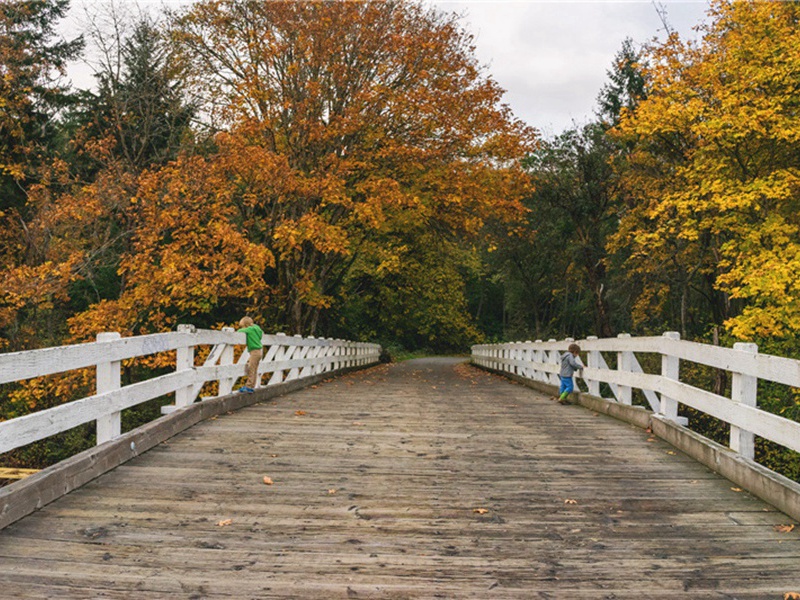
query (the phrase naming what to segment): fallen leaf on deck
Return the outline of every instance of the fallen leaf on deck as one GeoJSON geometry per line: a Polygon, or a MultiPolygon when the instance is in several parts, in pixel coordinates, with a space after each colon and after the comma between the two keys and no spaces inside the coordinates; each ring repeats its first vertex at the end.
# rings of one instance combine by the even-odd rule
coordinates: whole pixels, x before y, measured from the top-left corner
{"type": "Polygon", "coordinates": [[[571,499],[566,499],[564,502],[565,504],[576,505],[578,504],[577,500],[571,499]]]}
{"type": "Polygon", "coordinates": [[[263,481],[264,484],[269,485],[273,485],[274,481],[269,477],[268,476],[264,476],[263,481]]]}
{"type": "Polygon", "coordinates": [[[667,451],[666,453],[669,455],[676,455],[676,453],[672,451],[667,451]]]}
{"type": "Polygon", "coordinates": [[[301,410],[297,410],[295,413],[295,415],[300,416],[302,416],[306,414],[306,411],[301,410]]]}
{"type": "Polygon", "coordinates": [[[232,524],[232,519],[226,519],[218,522],[217,525],[221,527],[226,526],[228,526],[232,524]]]}
{"type": "Polygon", "coordinates": [[[489,510],[485,508],[477,508],[472,510],[475,513],[481,514],[485,514],[489,512],[489,510]]]}
{"type": "Polygon", "coordinates": [[[774,526],[774,530],[778,532],[784,533],[788,533],[794,530],[796,525],[792,524],[787,524],[785,525],[778,525],[774,526]]]}
{"type": "Polygon", "coordinates": [[[784,594],[784,600],[800,600],[800,592],[788,592],[784,594]]]}
{"type": "Polygon", "coordinates": [[[645,441],[650,442],[654,442],[657,440],[654,438],[649,438],[645,441]]]}
{"type": "Polygon", "coordinates": [[[337,490],[335,489],[329,489],[327,493],[331,495],[336,494],[337,490]]]}
{"type": "Polygon", "coordinates": [[[735,487],[731,487],[730,489],[735,492],[742,492],[743,490],[741,488],[735,487]]]}

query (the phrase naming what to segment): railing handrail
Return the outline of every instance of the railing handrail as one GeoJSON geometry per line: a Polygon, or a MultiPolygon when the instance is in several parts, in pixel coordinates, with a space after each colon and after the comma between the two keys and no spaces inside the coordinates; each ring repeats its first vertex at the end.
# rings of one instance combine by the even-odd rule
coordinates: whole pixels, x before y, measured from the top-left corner
{"type": "MultiPolygon", "coordinates": [[[[612,352],[625,351],[660,354],[715,368],[736,372],[761,379],[800,388],[800,360],[765,354],[744,355],[740,350],[659,336],[645,337],[589,338],[578,341],[582,351],[594,350],[612,352]]],[[[569,342],[550,340],[545,342],[540,340],[497,344],[482,344],[473,346],[472,349],[491,348],[557,350],[566,351],[569,342]]]]}
{"type": "MultiPolygon", "coordinates": [[[[623,334],[616,338],[587,338],[578,342],[582,351],[587,352],[589,360],[582,377],[592,395],[599,396],[599,383],[610,384],[615,401],[631,405],[631,389],[643,390],[654,413],[677,422],[677,404],[681,403],[731,424],[730,448],[745,458],[754,460],[754,434],[795,451],[800,451],[800,423],[758,408],[756,400],[758,379],[800,388],[800,360],[768,355],[758,354],[756,344],[736,344],[733,349],[680,340],[677,333],[671,332],[663,336],[631,337],[623,334]],[[732,374],[732,398],[722,396],[680,381],[679,367],[681,360],[728,371],[732,374]],[[636,352],[662,355],[662,372],[658,374],[644,374],[635,356],[636,352]],[[607,368],[601,352],[617,353],[619,367],[615,370],[607,368]]],[[[559,340],[499,343],[472,346],[473,361],[479,365],[558,386],[558,351],[566,351],[573,339],[559,340]]]]}
{"type": "MultiPolygon", "coordinates": [[[[97,345],[102,343],[104,358],[109,361],[120,361],[198,345],[212,345],[221,344],[244,345],[245,334],[229,331],[199,329],[192,333],[181,331],[120,338],[112,341],[94,342],[7,353],[0,353],[0,384],[7,383],[97,366],[97,345]]],[[[264,334],[262,341],[265,347],[279,344],[289,346],[329,346],[342,344],[369,345],[369,343],[308,337],[291,336],[279,334],[264,334]]]]}
{"type": "MultiPolygon", "coordinates": [[[[122,338],[114,332],[99,334],[97,342],[0,354],[0,384],[93,367],[97,367],[97,390],[93,395],[30,414],[0,422],[0,454],[92,421],[97,421],[97,444],[120,436],[120,411],[168,394],[175,393],[175,406],[162,408],[162,413],[193,404],[204,383],[219,381],[219,396],[230,393],[237,378],[244,374],[244,365],[249,355],[245,347],[246,335],[229,328],[223,331],[199,329],[183,324],[174,332],[122,338]],[[176,371],[124,386],[120,385],[120,361],[177,349],[176,371]],[[194,365],[194,347],[211,345],[211,349],[204,365],[194,365]],[[235,347],[243,347],[238,359],[234,353],[235,347]]],[[[268,385],[375,363],[379,358],[381,346],[370,343],[278,334],[264,334],[262,341],[265,351],[258,370],[259,378],[271,373],[268,385]]]]}

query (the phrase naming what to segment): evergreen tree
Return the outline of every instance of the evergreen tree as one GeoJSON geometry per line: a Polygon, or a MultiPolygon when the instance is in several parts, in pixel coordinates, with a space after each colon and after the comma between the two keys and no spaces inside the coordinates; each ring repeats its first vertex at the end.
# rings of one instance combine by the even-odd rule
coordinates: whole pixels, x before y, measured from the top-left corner
{"type": "Polygon", "coordinates": [[[10,208],[23,209],[26,199],[25,187],[37,178],[37,169],[54,150],[57,139],[55,118],[68,103],[70,98],[68,87],[61,81],[68,62],[78,56],[83,46],[82,37],[67,42],[56,38],[55,27],[68,11],[69,0],[0,0],[0,108],[0,211],[10,208]]]}
{"type": "Polygon", "coordinates": [[[633,111],[636,107],[646,96],[646,83],[643,66],[643,53],[635,49],[633,40],[626,38],[623,42],[622,47],[615,57],[614,63],[611,69],[607,71],[608,81],[603,87],[597,98],[598,106],[597,113],[600,121],[609,126],[613,126],[617,124],[623,111],[633,111]]]}
{"type": "Polygon", "coordinates": [[[117,70],[113,65],[107,64],[97,73],[98,93],[84,96],[83,113],[78,119],[88,125],[86,132],[89,138],[98,139],[109,137],[114,140],[112,156],[123,161],[129,171],[136,173],[155,165],[162,165],[175,158],[184,141],[190,134],[190,125],[196,111],[192,105],[184,102],[183,77],[171,55],[165,38],[152,21],[145,17],[139,20],[130,36],[117,42],[121,47],[121,69],[117,70]]]}

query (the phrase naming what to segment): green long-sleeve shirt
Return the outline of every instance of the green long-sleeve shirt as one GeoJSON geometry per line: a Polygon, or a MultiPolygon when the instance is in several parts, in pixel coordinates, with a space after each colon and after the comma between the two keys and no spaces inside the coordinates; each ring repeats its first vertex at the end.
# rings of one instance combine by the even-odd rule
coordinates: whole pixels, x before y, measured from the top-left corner
{"type": "Polygon", "coordinates": [[[262,329],[256,324],[237,330],[239,332],[243,332],[246,336],[246,342],[248,351],[262,349],[262,336],[264,335],[262,329]]]}

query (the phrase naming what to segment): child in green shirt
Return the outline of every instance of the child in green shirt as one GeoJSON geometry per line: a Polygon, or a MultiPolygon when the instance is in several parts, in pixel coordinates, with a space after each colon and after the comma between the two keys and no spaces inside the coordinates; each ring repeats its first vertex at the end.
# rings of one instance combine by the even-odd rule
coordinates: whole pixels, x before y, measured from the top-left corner
{"type": "Polygon", "coordinates": [[[238,390],[241,393],[254,393],[258,376],[258,366],[261,360],[263,347],[262,343],[263,331],[259,326],[254,324],[253,320],[247,315],[240,320],[238,332],[245,333],[247,348],[250,354],[246,367],[247,384],[238,390]]]}

